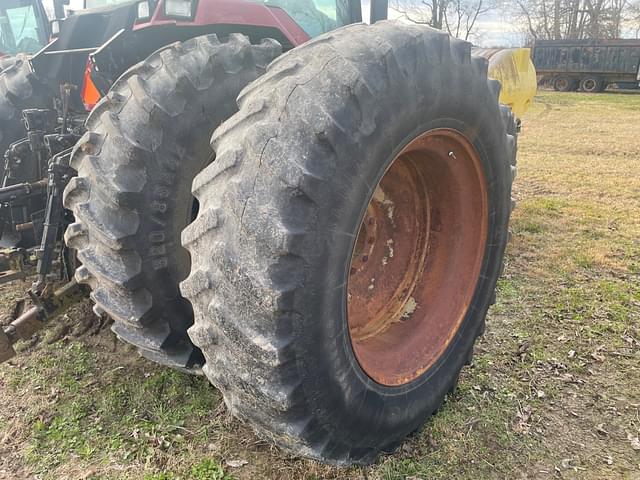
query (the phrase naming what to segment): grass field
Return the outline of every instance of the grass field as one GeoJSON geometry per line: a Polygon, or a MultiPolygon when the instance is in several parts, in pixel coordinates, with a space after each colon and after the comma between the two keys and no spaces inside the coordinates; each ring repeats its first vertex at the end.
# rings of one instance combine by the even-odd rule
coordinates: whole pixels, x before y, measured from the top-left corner
{"type": "MultiPolygon", "coordinates": [[[[204,380],[158,367],[138,357],[129,347],[115,341],[109,329],[95,330],[89,306],[76,307],[67,320],[50,331],[36,344],[22,346],[23,354],[0,367],[0,479],[33,478],[227,479],[280,478],[416,479],[445,478],[479,479],[562,478],[597,479],[640,478],[640,165],[640,95],[611,93],[597,95],[545,92],[538,96],[533,110],[525,117],[519,144],[519,173],[514,192],[519,204],[514,214],[505,275],[499,284],[498,301],[489,313],[487,333],[477,346],[474,364],[463,372],[458,389],[422,432],[409,439],[396,454],[381,457],[373,467],[336,470],[310,461],[290,458],[256,437],[248,427],[229,416],[217,391],[204,380]]],[[[6,312],[19,289],[3,287],[2,306],[6,312]]]]}

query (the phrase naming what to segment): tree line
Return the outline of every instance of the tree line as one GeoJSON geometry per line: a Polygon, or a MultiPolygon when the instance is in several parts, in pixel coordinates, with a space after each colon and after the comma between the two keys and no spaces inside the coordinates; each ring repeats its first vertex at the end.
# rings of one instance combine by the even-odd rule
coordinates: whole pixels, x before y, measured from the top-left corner
{"type": "Polygon", "coordinates": [[[397,15],[415,23],[427,24],[435,28],[445,30],[452,35],[467,40],[476,29],[481,18],[488,14],[499,15],[513,22],[530,40],[545,39],[603,39],[618,38],[622,36],[640,38],[640,0],[516,0],[512,1],[500,0],[390,0],[390,7],[397,15]]]}

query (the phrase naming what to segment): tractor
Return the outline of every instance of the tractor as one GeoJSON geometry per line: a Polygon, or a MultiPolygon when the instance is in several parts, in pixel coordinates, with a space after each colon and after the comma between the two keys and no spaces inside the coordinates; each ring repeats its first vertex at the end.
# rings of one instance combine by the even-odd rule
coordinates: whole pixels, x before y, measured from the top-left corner
{"type": "Polygon", "coordinates": [[[21,110],[46,103],[51,97],[43,95],[42,88],[30,74],[28,59],[43,48],[58,33],[65,14],[64,7],[69,0],[53,0],[54,18],[50,21],[41,0],[3,0],[0,10],[0,72],[5,72],[0,78],[0,104],[3,109],[0,116],[0,180],[4,172],[3,156],[11,142],[25,136],[26,132],[22,125],[21,110]]]}
{"type": "Polygon", "coordinates": [[[364,464],[393,449],[433,414],[456,384],[462,367],[471,362],[475,340],[481,335],[502,269],[512,203],[511,188],[516,172],[516,122],[510,108],[499,103],[500,83],[487,77],[488,60],[471,55],[471,45],[432,28],[386,20],[388,7],[385,0],[371,0],[369,24],[362,23],[362,4],[354,0],[143,0],[87,9],[65,19],[57,38],[22,66],[0,75],[13,75],[14,93],[0,96],[0,113],[21,111],[25,138],[10,137],[20,129],[6,127],[16,116],[0,120],[0,147],[6,149],[0,210],[3,243],[10,245],[8,279],[25,274],[15,265],[35,263],[37,276],[29,295],[34,305],[0,330],[0,361],[12,358],[16,341],[28,338],[76,300],[90,294],[96,314],[113,318],[113,332],[153,361],[192,373],[202,373],[221,391],[228,409],[285,450],[335,465],[364,464]],[[60,277],[69,281],[54,291],[60,277]]]}

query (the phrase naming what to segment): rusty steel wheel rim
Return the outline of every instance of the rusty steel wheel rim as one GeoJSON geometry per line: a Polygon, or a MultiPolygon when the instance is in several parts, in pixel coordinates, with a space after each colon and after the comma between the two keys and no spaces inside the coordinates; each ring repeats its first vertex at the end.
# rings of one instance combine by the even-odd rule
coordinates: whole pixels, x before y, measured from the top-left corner
{"type": "Polygon", "coordinates": [[[483,169],[479,155],[467,138],[456,130],[441,128],[428,131],[415,138],[396,156],[378,184],[366,210],[352,254],[348,281],[347,314],[351,344],[357,360],[366,374],[381,385],[398,386],[413,381],[434,365],[454,339],[470,307],[479,277],[486,244],[488,221],[488,199],[483,169]]]}

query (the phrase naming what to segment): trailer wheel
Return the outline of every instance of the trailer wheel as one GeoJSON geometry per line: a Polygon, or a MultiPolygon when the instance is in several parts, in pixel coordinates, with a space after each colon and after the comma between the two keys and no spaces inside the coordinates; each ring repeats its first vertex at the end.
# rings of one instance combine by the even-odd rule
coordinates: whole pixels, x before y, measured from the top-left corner
{"type": "Polygon", "coordinates": [[[382,450],[392,449],[433,414],[456,384],[462,366],[469,361],[476,338],[481,334],[501,269],[511,205],[510,194],[515,165],[515,124],[508,108],[499,108],[499,82],[487,79],[487,60],[470,56],[470,44],[429,28],[381,21],[374,25],[351,25],[322,36],[285,54],[239,96],[240,111],[215,131],[212,144],[218,159],[195,178],[192,189],[201,204],[196,220],[183,231],[182,242],[197,261],[180,289],[194,306],[195,322],[188,332],[207,358],[203,371],[222,392],[228,408],[239,417],[249,420],[261,435],[294,452],[335,464],[368,463],[382,450]]]}
{"type": "Polygon", "coordinates": [[[553,82],[553,86],[554,90],[561,92],[567,92],[575,90],[577,86],[577,81],[567,76],[559,76],[554,78],[553,82]]]}
{"type": "Polygon", "coordinates": [[[65,191],[64,205],[73,211],[76,222],[69,227],[65,236],[67,243],[78,251],[78,258],[83,264],[76,272],[76,279],[91,286],[97,312],[107,312],[115,321],[113,329],[120,338],[136,346],[145,357],[171,367],[198,370],[203,361],[201,353],[189,340],[186,331],[193,321],[191,305],[180,295],[178,285],[189,273],[190,260],[187,251],[180,246],[180,232],[192,219],[197,206],[191,194],[191,184],[195,175],[215,157],[209,143],[213,130],[237,110],[235,99],[241,89],[264,72],[267,64],[282,51],[275,40],[264,40],[260,45],[252,45],[247,37],[233,33],[223,43],[214,35],[199,37],[163,48],[123,74],[108,94],[91,113],[87,121],[87,132],[74,149],[71,164],[78,172],[65,191]]]}
{"type": "Polygon", "coordinates": [[[604,91],[606,86],[603,80],[597,77],[588,76],[581,79],[580,84],[580,89],[585,92],[590,93],[598,93],[604,91]]]}

